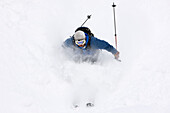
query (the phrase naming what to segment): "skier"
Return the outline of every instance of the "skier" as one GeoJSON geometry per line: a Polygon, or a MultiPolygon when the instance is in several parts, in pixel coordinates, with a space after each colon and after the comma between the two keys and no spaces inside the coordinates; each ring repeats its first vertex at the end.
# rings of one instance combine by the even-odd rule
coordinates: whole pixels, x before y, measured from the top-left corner
{"type": "MultiPolygon", "coordinates": [[[[103,40],[97,39],[99,38],[94,37],[93,33],[91,33],[90,29],[86,27],[80,27],[75,30],[75,34],[71,37],[65,40],[63,44],[63,47],[66,48],[66,52],[71,53],[69,52],[73,53],[69,56],[73,57],[76,62],[81,62],[88,61],[93,63],[97,61],[98,59],[98,55],[101,49],[102,50],[106,50],[114,55],[115,59],[118,59],[119,57],[119,52],[111,45],[107,42],[103,40]],[[67,50],[68,48],[68,52],[67,50]]],[[[75,108],[79,107],[81,97],[85,98],[86,101],[87,99],[86,106],[89,107],[93,107],[94,105],[94,100],[93,96],[94,96],[96,92],[96,88],[90,85],[90,82],[86,81],[87,82],[82,81],[81,84],[82,85],[74,85],[77,86],[76,91],[74,91],[76,96],[77,97],[73,98],[73,105],[75,108]],[[82,87],[77,87],[79,86],[84,86],[82,87]]]]}
{"type": "Polygon", "coordinates": [[[93,63],[97,61],[98,57],[99,51],[103,49],[104,50],[106,50],[114,55],[115,59],[118,59],[119,57],[119,52],[111,45],[107,42],[103,40],[97,39],[99,38],[94,37],[93,33],[91,33],[90,29],[87,27],[80,27],[75,30],[75,34],[71,37],[65,40],[64,44],[62,45],[67,48],[71,48],[72,52],[73,52],[74,60],[77,62],[81,62],[88,61],[93,62],[93,63]]]}

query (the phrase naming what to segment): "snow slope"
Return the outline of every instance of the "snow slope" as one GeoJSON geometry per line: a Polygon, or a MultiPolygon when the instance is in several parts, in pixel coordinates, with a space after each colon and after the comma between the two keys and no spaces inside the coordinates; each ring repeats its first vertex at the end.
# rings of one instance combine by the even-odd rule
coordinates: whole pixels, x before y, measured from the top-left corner
{"type": "Polygon", "coordinates": [[[102,51],[99,62],[92,65],[88,63],[75,63],[68,58],[61,46],[63,41],[74,33],[74,30],[83,23],[87,15],[92,14],[92,18],[86,24],[92,30],[96,37],[103,39],[114,45],[113,30],[114,32],[113,23],[112,0],[71,0],[67,1],[51,0],[1,0],[0,3],[0,75],[0,113],[73,113],[77,112],[82,113],[132,113],[169,113],[170,97],[170,59],[170,55],[169,51],[170,47],[169,31],[170,23],[169,7],[170,3],[168,0],[147,0],[139,1],[133,0],[127,1],[123,0],[115,1],[117,5],[116,9],[116,13],[118,36],[118,49],[121,54],[121,63],[114,60],[113,55],[105,51],[102,51]],[[86,108],[85,103],[89,101],[94,101],[96,107],[90,108],[86,108]],[[81,105],[77,110],[71,107],[73,102],[77,102],[81,105]]]}

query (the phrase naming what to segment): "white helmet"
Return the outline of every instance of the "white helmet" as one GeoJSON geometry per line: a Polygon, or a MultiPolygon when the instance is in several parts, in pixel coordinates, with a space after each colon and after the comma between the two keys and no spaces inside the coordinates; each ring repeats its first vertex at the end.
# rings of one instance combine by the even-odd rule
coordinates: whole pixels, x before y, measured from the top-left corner
{"type": "Polygon", "coordinates": [[[80,31],[76,31],[76,33],[74,35],[74,39],[77,40],[83,40],[84,39],[85,41],[85,33],[84,32],[79,30],[80,31]]]}

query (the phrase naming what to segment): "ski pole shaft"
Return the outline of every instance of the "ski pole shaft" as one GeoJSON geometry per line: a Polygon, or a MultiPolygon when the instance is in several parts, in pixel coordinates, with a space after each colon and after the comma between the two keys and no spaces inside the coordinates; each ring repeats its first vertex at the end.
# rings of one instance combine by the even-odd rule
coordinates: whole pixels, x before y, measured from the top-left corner
{"type": "Polygon", "coordinates": [[[113,10],[114,22],[115,35],[115,44],[117,50],[117,39],[116,26],[116,22],[115,9],[116,6],[113,1],[113,6],[112,4],[113,10]]]}
{"type": "Polygon", "coordinates": [[[87,21],[87,20],[91,18],[91,15],[88,15],[86,20],[85,21],[81,26],[82,27],[87,21]]]}

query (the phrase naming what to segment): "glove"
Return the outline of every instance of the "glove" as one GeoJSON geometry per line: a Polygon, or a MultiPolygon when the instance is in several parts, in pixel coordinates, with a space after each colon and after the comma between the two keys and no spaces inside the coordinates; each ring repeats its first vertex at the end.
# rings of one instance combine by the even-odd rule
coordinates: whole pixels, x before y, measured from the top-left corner
{"type": "Polygon", "coordinates": [[[114,53],[115,59],[117,59],[119,58],[119,53],[118,51],[115,55],[114,53]]]}

